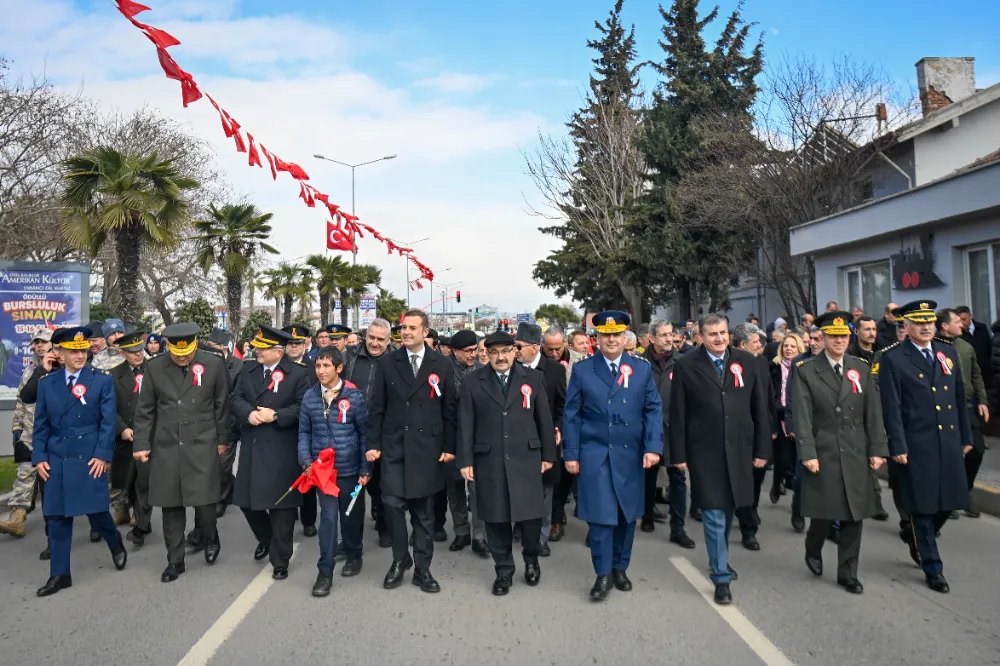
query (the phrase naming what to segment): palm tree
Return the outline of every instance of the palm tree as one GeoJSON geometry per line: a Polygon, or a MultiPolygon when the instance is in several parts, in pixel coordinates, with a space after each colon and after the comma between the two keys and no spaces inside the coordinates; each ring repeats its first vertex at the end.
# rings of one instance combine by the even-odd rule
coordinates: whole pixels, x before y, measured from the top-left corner
{"type": "Polygon", "coordinates": [[[159,160],[156,151],[144,156],[122,153],[108,147],[99,147],[64,161],[62,165],[65,181],[62,202],[68,213],[62,223],[62,231],[67,242],[96,256],[109,239],[113,239],[117,266],[120,298],[119,312],[132,323],[141,322],[143,309],[139,297],[141,256],[144,250],[169,248],[176,242],[188,215],[188,205],[183,196],[183,191],[198,188],[198,182],[181,174],[171,159],[159,160]]]}
{"type": "Polygon", "coordinates": [[[352,294],[351,305],[359,304],[364,289],[369,285],[373,285],[377,288],[381,287],[382,269],[370,264],[357,264],[355,267],[360,285],[356,287],[352,294]]]}
{"type": "Polygon", "coordinates": [[[299,307],[299,321],[306,322],[313,303],[314,278],[313,274],[306,269],[304,276],[295,290],[294,298],[298,301],[299,307]]]}
{"type": "Polygon", "coordinates": [[[194,228],[200,234],[193,238],[199,245],[196,261],[207,274],[214,264],[223,272],[230,322],[230,330],[239,331],[244,281],[248,276],[251,260],[263,252],[278,254],[277,250],[266,242],[273,228],[268,224],[273,214],[260,212],[253,204],[227,204],[218,209],[213,203],[208,210],[211,219],[194,222],[194,228]]]}
{"type": "Polygon", "coordinates": [[[401,316],[406,310],[406,303],[405,299],[395,297],[393,293],[383,288],[379,288],[378,298],[376,304],[376,313],[378,317],[386,319],[391,323],[397,323],[401,316]]]}
{"type": "Polygon", "coordinates": [[[291,322],[292,306],[301,282],[309,272],[302,265],[285,262],[280,262],[277,268],[265,270],[265,275],[268,280],[265,287],[265,294],[267,298],[278,298],[282,300],[283,312],[282,323],[286,325],[291,322]]]}
{"type": "Polygon", "coordinates": [[[340,283],[348,279],[352,266],[338,256],[318,255],[310,255],[306,260],[306,264],[316,271],[316,287],[318,292],[321,317],[321,323],[323,327],[330,323],[330,313],[331,309],[330,298],[332,294],[337,294],[340,283]]]}
{"type": "Polygon", "coordinates": [[[355,298],[358,291],[364,288],[365,284],[366,271],[362,269],[362,265],[353,265],[348,267],[345,275],[338,285],[338,289],[341,302],[341,324],[346,326],[348,319],[347,313],[349,305],[353,305],[353,298],[355,298]]]}

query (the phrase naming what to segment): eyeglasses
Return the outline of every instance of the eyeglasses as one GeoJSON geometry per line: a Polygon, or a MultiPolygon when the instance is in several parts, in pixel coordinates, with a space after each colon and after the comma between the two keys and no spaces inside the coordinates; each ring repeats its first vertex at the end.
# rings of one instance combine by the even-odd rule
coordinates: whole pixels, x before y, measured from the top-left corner
{"type": "Polygon", "coordinates": [[[501,356],[505,356],[514,353],[514,348],[507,348],[497,349],[493,348],[488,350],[487,353],[489,357],[494,358],[501,356]]]}
{"type": "Polygon", "coordinates": [[[457,349],[457,351],[460,351],[467,354],[473,354],[477,352],[477,347],[469,347],[461,349],[457,349]]]}

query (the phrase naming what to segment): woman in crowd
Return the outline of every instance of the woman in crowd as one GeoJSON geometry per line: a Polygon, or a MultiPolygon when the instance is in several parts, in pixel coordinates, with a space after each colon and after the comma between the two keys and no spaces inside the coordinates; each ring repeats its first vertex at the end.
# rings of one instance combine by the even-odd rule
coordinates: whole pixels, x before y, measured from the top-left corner
{"type": "Polygon", "coordinates": [[[772,395],[774,399],[780,426],[777,438],[774,443],[772,485],[769,496],[772,503],[777,503],[786,488],[791,488],[795,459],[795,442],[788,434],[785,424],[785,416],[787,397],[787,385],[791,375],[793,359],[805,352],[805,346],[801,338],[796,333],[788,333],[783,337],[778,355],[773,360],[771,372],[772,395]]]}

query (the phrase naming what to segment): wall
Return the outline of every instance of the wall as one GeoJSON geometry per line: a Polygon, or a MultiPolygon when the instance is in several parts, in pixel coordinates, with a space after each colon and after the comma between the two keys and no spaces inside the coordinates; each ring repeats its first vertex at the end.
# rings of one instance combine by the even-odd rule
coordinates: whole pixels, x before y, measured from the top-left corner
{"type": "MultiPolygon", "coordinates": [[[[873,183],[873,199],[875,200],[907,190],[909,186],[906,177],[880,157],[875,157],[866,169],[865,174],[872,177],[873,183]]],[[[907,142],[901,145],[896,146],[885,152],[885,156],[901,169],[908,174],[915,184],[915,171],[913,142],[907,142]]]]}
{"type": "Polygon", "coordinates": [[[947,130],[933,129],[913,139],[917,179],[916,185],[923,184],[947,175],[996,150],[1000,145],[1000,101],[996,101],[959,116],[959,126],[947,130]]]}

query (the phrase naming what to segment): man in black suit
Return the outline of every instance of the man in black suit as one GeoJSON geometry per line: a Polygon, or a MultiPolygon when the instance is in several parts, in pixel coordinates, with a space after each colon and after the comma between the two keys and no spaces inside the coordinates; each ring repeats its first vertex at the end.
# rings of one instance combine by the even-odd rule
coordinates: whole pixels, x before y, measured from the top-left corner
{"type": "Polygon", "coordinates": [[[428,593],[440,592],[440,586],[429,571],[433,555],[434,495],[445,487],[445,463],[454,460],[456,443],[457,397],[450,361],[429,348],[425,342],[429,329],[427,315],[421,310],[406,311],[400,326],[401,348],[379,359],[370,411],[367,459],[372,462],[381,459],[383,500],[387,526],[392,540],[393,562],[382,584],[388,590],[401,585],[406,570],[415,565],[412,583],[428,593]],[[408,550],[405,510],[409,507],[415,534],[413,559],[408,550]]]}
{"type": "Polygon", "coordinates": [[[532,587],[540,582],[538,558],[540,554],[543,516],[551,513],[551,505],[546,508],[543,499],[542,475],[552,468],[556,458],[555,432],[547,396],[547,384],[543,375],[515,362],[515,339],[508,333],[498,331],[485,338],[490,364],[474,371],[463,382],[460,404],[461,434],[458,466],[466,481],[477,483],[477,509],[486,524],[487,541],[495,563],[496,576],[492,589],[493,595],[504,596],[510,589],[514,572],[512,522],[522,527],[522,552],[525,564],[525,581],[532,587]]]}
{"type": "Polygon", "coordinates": [[[138,547],[143,546],[145,535],[151,533],[150,521],[152,509],[149,503],[149,463],[132,459],[133,428],[137,401],[145,370],[145,345],[142,333],[133,331],[125,334],[118,344],[126,362],[118,365],[110,371],[114,382],[116,395],[116,442],[112,468],[112,486],[125,488],[135,514],[135,527],[125,536],[138,547]]]}
{"type": "Polygon", "coordinates": [[[993,375],[991,358],[992,350],[992,336],[987,324],[973,319],[973,314],[968,306],[961,305],[955,308],[961,320],[963,331],[962,337],[974,347],[976,354],[976,358],[981,370],[985,389],[990,390],[993,386],[993,375]]]}
{"type": "MultiPolygon", "coordinates": [[[[307,377],[308,386],[312,387],[318,381],[315,371],[315,360],[306,356],[306,343],[311,338],[311,333],[308,328],[298,325],[287,325],[280,330],[292,337],[285,346],[285,356],[293,363],[303,368],[307,377]]],[[[303,535],[307,537],[313,537],[318,534],[316,526],[318,511],[316,488],[314,487],[302,495],[302,504],[299,510],[300,521],[303,527],[303,535]]]]}
{"type": "MultiPolygon", "coordinates": [[[[515,338],[515,347],[517,359],[524,367],[537,370],[543,375],[547,399],[555,434],[555,443],[558,448],[561,443],[562,416],[565,403],[567,382],[566,377],[566,368],[560,363],[552,360],[541,353],[542,333],[540,326],[522,321],[518,326],[515,338]]],[[[542,522],[541,544],[540,553],[544,558],[552,553],[549,546],[553,512],[552,508],[556,487],[560,480],[560,465],[554,465],[543,474],[543,499],[546,509],[542,522]]],[[[556,462],[561,460],[561,451],[557,448],[556,462]]]]}

